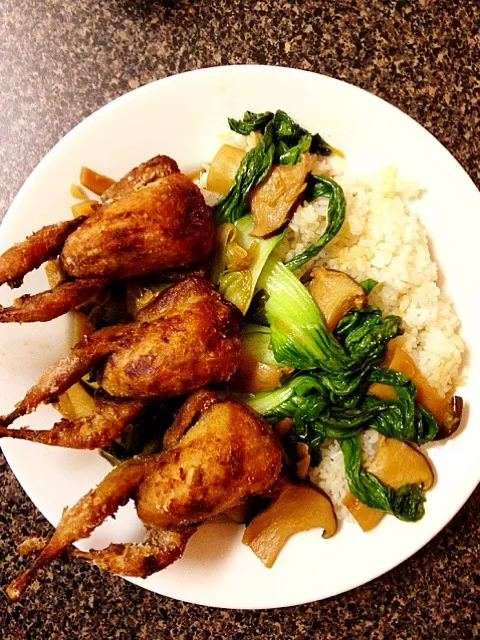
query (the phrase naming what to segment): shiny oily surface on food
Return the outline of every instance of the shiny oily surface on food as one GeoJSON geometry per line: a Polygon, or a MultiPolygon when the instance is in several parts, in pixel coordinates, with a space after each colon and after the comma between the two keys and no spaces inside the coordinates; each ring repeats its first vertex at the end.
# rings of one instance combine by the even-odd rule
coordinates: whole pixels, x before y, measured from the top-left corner
{"type": "MultiPolygon", "coordinates": [[[[335,572],[330,573],[329,571],[329,575],[333,576],[334,579],[335,576],[335,572]]],[[[336,541],[334,540],[336,539],[332,540],[332,544],[336,541]]],[[[313,557],[313,561],[316,559],[312,556],[313,557]]],[[[395,551],[392,552],[395,553],[395,551]]],[[[364,148],[366,148],[365,146],[364,148]]],[[[239,582],[241,582],[240,580],[239,582]]],[[[332,552],[333,554],[333,551],[332,552]]]]}
{"type": "Polygon", "coordinates": [[[230,401],[221,401],[214,393],[202,391],[188,399],[165,438],[169,446],[161,453],[145,458],[135,457],[116,467],[93,489],[70,508],[65,510],[51,540],[29,539],[20,546],[23,553],[40,552],[32,566],[9,585],[7,595],[12,600],[18,600],[38,571],[65,550],[72,555],[92,561],[101,568],[127,575],[144,577],[166,567],[182,555],[187,541],[202,521],[241,503],[248,497],[268,489],[278,478],[282,462],[282,452],[279,442],[267,423],[242,404],[230,401]],[[82,553],[69,547],[74,541],[86,537],[130,498],[134,499],[139,517],[150,529],[146,542],[141,544],[111,544],[105,549],[82,553]]]}
{"type": "MultiPolygon", "coordinates": [[[[20,286],[25,275],[46,261],[59,256],[59,278],[51,290],[32,295],[26,294],[17,299],[11,307],[0,307],[0,322],[22,322],[49,321],[75,308],[95,300],[112,280],[124,280],[135,276],[154,275],[169,271],[168,281],[175,276],[174,270],[181,271],[191,266],[206,273],[215,238],[215,228],[211,212],[197,186],[180,171],[175,161],[167,156],[156,156],[132,170],[116,182],[83,166],[81,173],[83,184],[98,194],[102,192],[102,201],[87,200],[71,207],[76,219],[46,226],[13,246],[0,256],[0,284],[7,283],[14,288],[20,286]]],[[[176,278],[185,277],[186,273],[176,273],[176,278]]]]}

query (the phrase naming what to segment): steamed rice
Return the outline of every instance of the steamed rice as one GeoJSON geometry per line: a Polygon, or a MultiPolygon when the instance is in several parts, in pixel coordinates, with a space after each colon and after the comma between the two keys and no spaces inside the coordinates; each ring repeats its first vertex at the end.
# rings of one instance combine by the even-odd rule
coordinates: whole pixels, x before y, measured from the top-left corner
{"type": "MultiPolygon", "coordinates": [[[[369,303],[381,308],[384,313],[402,316],[405,331],[403,336],[397,339],[410,354],[431,384],[443,395],[452,391],[458,383],[465,345],[460,334],[460,322],[450,301],[437,285],[438,271],[430,252],[426,230],[414,210],[414,204],[422,195],[421,186],[398,176],[396,167],[390,166],[377,174],[359,178],[351,175],[344,160],[333,156],[316,163],[313,172],[333,177],[343,187],[347,205],[345,222],[337,236],[300,273],[316,265],[343,271],[359,282],[371,277],[379,283],[369,296],[369,303]]],[[[312,203],[305,203],[297,208],[278,251],[288,260],[300,253],[320,236],[325,228],[328,200],[321,198],[312,203]]],[[[349,512],[341,503],[348,489],[344,471],[343,456],[337,442],[328,438],[322,447],[322,460],[319,466],[310,470],[310,479],[321,487],[330,497],[340,518],[350,518],[349,512]]],[[[364,464],[375,455],[378,433],[369,429],[361,437],[364,464]]],[[[221,141],[247,150],[256,144],[254,133],[247,137],[227,133],[221,141]]],[[[199,182],[210,205],[214,204],[219,196],[205,191],[208,165],[199,182]]]]}

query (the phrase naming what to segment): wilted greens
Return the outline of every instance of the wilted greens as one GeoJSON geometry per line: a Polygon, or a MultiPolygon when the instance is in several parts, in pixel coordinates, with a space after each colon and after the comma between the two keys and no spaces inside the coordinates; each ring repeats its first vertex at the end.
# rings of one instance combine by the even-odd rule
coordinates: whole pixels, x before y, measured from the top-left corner
{"type": "Polygon", "coordinates": [[[339,441],[344,458],[346,475],[350,492],[359,500],[368,506],[393,515],[403,521],[416,522],[424,516],[424,494],[417,485],[405,484],[396,491],[382,483],[376,476],[363,469],[361,465],[361,447],[357,436],[339,441]]]}
{"type": "Polygon", "coordinates": [[[232,130],[243,135],[247,135],[252,132],[258,132],[261,137],[259,144],[248,152],[243,158],[230,190],[220,199],[215,208],[215,220],[217,224],[229,222],[234,223],[249,211],[247,200],[253,188],[262,182],[267,176],[273,164],[286,165],[292,165],[298,162],[302,153],[308,152],[327,156],[331,154],[332,150],[319,134],[312,134],[298,125],[290,116],[281,110],[277,110],[275,114],[271,112],[257,113],[246,111],[242,120],[228,119],[229,125],[232,130]]]}
{"type": "MultiPolygon", "coordinates": [[[[273,165],[295,165],[304,153],[331,155],[332,149],[319,134],[311,134],[283,111],[257,113],[246,111],[242,120],[229,119],[230,129],[245,136],[255,131],[259,137],[259,144],[244,156],[229,192],[219,202],[215,211],[217,224],[221,224],[212,277],[226,298],[236,304],[249,319],[266,325],[247,324],[242,335],[244,351],[259,362],[273,366],[287,366],[287,377],[280,388],[255,394],[241,394],[242,400],[273,424],[284,418],[292,418],[293,424],[287,437],[291,446],[300,442],[308,445],[312,464],[319,464],[321,457],[321,447],[327,437],[338,440],[344,457],[345,471],[351,493],[364,504],[408,521],[416,521],[424,515],[423,493],[418,486],[405,485],[395,491],[362,467],[359,435],[367,429],[373,429],[386,436],[418,444],[429,442],[437,435],[438,426],[432,414],[415,400],[416,388],[413,382],[403,374],[380,367],[390,340],[402,334],[402,320],[396,315],[383,316],[381,310],[372,306],[355,309],[340,319],[333,334],[328,328],[322,314],[307,288],[293,273],[317,255],[339,232],[345,219],[346,202],[341,186],[330,177],[309,174],[303,200],[309,202],[322,197],[328,199],[326,228],[318,239],[300,254],[284,263],[276,255],[275,248],[283,233],[268,239],[255,239],[250,236],[253,224],[248,212],[250,191],[267,177],[273,165]],[[371,383],[390,385],[394,391],[392,398],[385,401],[369,392],[371,383]]],[[[372,278],[359,283],[368,295],[377,284],[372,278]]]]}
{"type": "Polygon", "coordinates": [[[253,219],[248,215],[243,217],[234,224],[226,223],[219,228],[217,234],[217,245],[214,257],[211,275],[212,283],[217,284],[224,298],[233,303],[245,314],[249,307],[253,297],[258,278],[270,254],[283,236],[283,232],[268,239],[258,238],[253,238],[250,234],[253,228],[253,219]]]}
{"type": "Polygon", "coordinates": [[[275,152],[275,147],[273,139],[273,124],[269,123],[266,127],[262,138],[258,145],[249,151],[242,160],[230,190],[220,199],[215,208],[215,221],[217,225],[228,222],[233,223],[249,212],[247,199],[252,189],[266,178],[272,166],[275,152]]]}
{"type": "Polygon", "coordinates": [[[310,202],[320,197],[328,197],[329,201],[327,211],[327,226],[325,230],[318,240],[300,254],[285,263],[292,271],[301,267],[320,252],[323,247],[337,235],[344,222],[346,204],[343,191],[339,184],[332,179],[325,176],[319,176],[310,174],[308,178],[305,194],[305,201],[310,202]]]}
{"type": "MultiPolygon", "coordinates": [[[[419,444],[433,440],[439,428],[432,415],[415,401],[416,389],[414,383],[403,374],[379,367],[389,341],[402,333],[401,319],[393,315],[383,318],[380,309],[369,306],[351,311],[339,321],[334,335],[327,327],[322,315],[307,289],[286,265],[271,257],[267,261],[257,284],[266,298],[263,311],[270,328],[272,349],[276,361],[286,364],[297,370],[280,388],[244,397],[245,402],[272,423],[287,417],[295,421],[288,436],[292,443],[302,442],[308,445],[313,464],[319,464],[321,446],[327,437],[338,439],[344,454],[345,468],[350,490],[357,498],[369,506],[391,513],[401,519],[413,521],[423,516],[423,494],[418,487],[406,485],[395,492],[361,467],[361,456],[357,455],[358,435],[366,429],[374,429],[387,436],[419,444]],[[368,392],[369,386],[375,382],[392,386],[395,391],[396,399],[383,400],[368,392]]],[[[377,283],[370,281],[364,284],[369,291],[377,283]]]]}

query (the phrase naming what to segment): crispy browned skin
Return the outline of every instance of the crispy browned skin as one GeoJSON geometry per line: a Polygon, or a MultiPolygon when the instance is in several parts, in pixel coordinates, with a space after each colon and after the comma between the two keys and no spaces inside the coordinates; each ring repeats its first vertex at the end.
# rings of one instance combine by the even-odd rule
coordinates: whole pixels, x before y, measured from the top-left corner
{"type": "Polygon", "coordinates": [[[121,435],[124,430],[137,416],[145,403],[138,400],[126,400],[98,398],[95,405],[95,411],[92,415],[74,420],[63,418],[48,430],[33,430],[23,427],[17,430],[8,428],[0,425],[0,437],[9,437],[17,439],[28,440],[44,444],[79,449],[96,449],[106,446],[121,435]]]}
{"type": "Polygon", "coordinates": [[[35,295],[26,294],[16,299],[12,307],[0,307],[0,322],[45,322],[58,317],[77,307],[85,304],[97,296],[107,285],[107,281],[100,278],[89,278],[63,282],[54,288],[35,295]]]}
{"type": "Polygon", "coordinates": [[[207,385],[226,381],[234,374],[240,358],[241,344],[239,336],[238,312],[224,301],[211,284],[202,279],[192,277],[169,288],[138,313],[137,320],[139,324],[127,347],[118,349],[108,358],[98,378],[100,384],[111,396],[132,397],[165,397],[184,394],[207,385]]]}
{"type": "Polygon", "coordinates": [[[88,291],[102,283],[100,289],[111,280],[150,276],[166,272],[167,279],[176,280],[186,276],[192,271],[202,275],[208,273],[216,232],[211,209],[206,204],[200,191],[189,178],[179,172],[176,162],[166,156],[158,156],[135,168],[104,192],[101,204],[89,216],[45,227],[0,256],[0,285],[7,282],[12,286],[19,286],[27,273],[52,257],[59,256],[60,264],[68,279],[83,279],[82,285],[67,282],[47,293],[22,297],[10,308],[0,307],[0,322],[22,322],[47,321],[65,313],[88,300],[88,291]],[[89,279],[95,279],[95,283],[87,284],[89,279]]]}
{"type": "Polygon", "coordinates": [[[17,287],[21,285],[24,277],[27,273],[39,267],[43,262],[57,256],[60,252],[68,236],[81,225],[85,218],[80,217],[75,219],[46,226],[30,236],[24,241],[16,244],[0,256],[0,284],[8,283],[12,287],[17,287]]]}
{"type": "Polygon", "coordinates": [[[137,191],[149,185],[162,179],[171,174],[180,172],[178,165],[172,158],[162,155],[158,155],[141,164],[133,169],[103,192],[101,198],[102,203],[109,203],[118,200],[135,191],[137,191]]]}
{"type": "Polygon", "coordinates": [[[206,205],[200,190],[184,174],[174,173],[145,188],[133,192],[114,202],[102,206],[95,212],[73,233],[67,238],[61,254],[61,262],[64,269],[69,275],[79,278],[100,276],[112,279],[123,279],[185,266],[203,259],[212,253],[215,235],[215,229],[210,208],[206,205]]]}
{"type": "MultiPolygon", "coordinates": [[[[119,435],[114,409],[105,412],[98,419],[92,418],[87,422],[80,421],[60,422],[50,437],[45,432],[24,429],[14,433],[6,427],[19,417],[33,411],[39,404],[53,401],[105,358],[105,363],[97,378],[101,386],[110,396],[139,400],[155,397],[169,397],[186,394],[207,385],[227,381],[234,373],[240,360],[241,346],[238,311],[226,302],[210,283],[200,278],[189,278],[168,288],[138,313],[138,322],[104,328],[86,337],[72,349],[71,354],[52,366],[28,392],[12,413],[0,419],[0,437],[10,437],[79,448],[82,442],[94,443],[93,432],[95,424],[99,430],[98,437],[104,447],[108,434],[115,433],[111,440],[119,435]]],[[[128,422],[119,415],[118,420],[125,426],[128,422]]]]}
{"type": "MultiPolygon", "coordinates": [[[[73,554],[93,561],[104,569],[129,575],[145,576],[166,566],[181,555],[188,539],[199,523],[240,503],[250,496],[263,492],[273,485],[279,476],[282,462],[282,451],[279,443],[268,424],[244,405],[231,401],[217,401],[202,410],[189,430],[174,447],[152,457],[143,459],[135,458],[119,466],[107,475],[97,488],[92,490],[73,507],[65,511],[60,522],[48,543],[34,539],[23,544],[23,552],[41,550],[33,566],[11,583],[7,589],[8,598],[18,600],[39,570],[77,540],[87,537],[100,523],[134,496],[139,517],[150,528],[160,529],[159,538],[144,545],[111,545],[105,550],[86,553],[74,551],[73,554]]],[[[196,413],[199,404],[195,396],[186,402],[192,402],[196,413]]],[[[184,416],[193,413],[188,407],[184,411],[184,416]]]]}
{"type": "Polygon", "coordinates": [[[85,375],[103,358],[111,353],[117,346],[128,345],[129,334],[133,329],[132,325],[119,325],[102,329],[86,337],[73,348],[70,354],[48,369],[34,386],[28,391],[23,400],[16,405],[16,409],[9,415],[0,419],[1,424],[8,425],[19,417],[31,412],[41,403],[50,403],[85,375]]]}
{"type": "Polygon", "coordinates": [[[38,557],[32,567],[23,573],[8,586],[7,591],[8,597],[12,600],[18,600],[40,568],[47,564],[75,541],[87,537],[110,515],[114,513],[121,505],[126,504],[136,487],[143,481],[147,468],[145,461],[140,459],[133,459],[127,463],[117,467],[107,475],[101,483],[80,499],[74,507],[65,510],[61,520],[52,537],[38,557]]]}
{"type": "Polygon", "coordinates": [[[245,406],[233,401],[224,401],[208,406],[176,446],[161,454],[156,468],[145,477],[136,494],[136,505],[138,514],[142,521],[152,526],[161,527],[172,526],[177,527],[207,519],[241,503],[246,497],[258,494],[271,485],[280,473],[282,455],[280,446],[270,426],[245,406]]]}
{"type": "MultiPolygon", "coordinates": [[[[148,529],[144,543],[111,544],[105,549],[83,552],[71,546],[64,551],[71,557],[84,559],[91,562],[101,569],[117,574],[144,578],[168,566],[181,557],[188,541],[198,527],[190,526],[178,530],[168,529],[148,529]]],[[[50,541],[46,538],[29,538],[17,548],[18,554],[25,555],[42,551],[50,541]]]]}
{"type": "Polygon", "coordinates": [[[165,449],[170,449],[177,445],[185,433],[196,421],[199,416],[210,406],[218,402],[218,395],[214,392],[208,389],[201,389],[189,397],[187,401],[182,406],[177,413],[174,422],[166,432],[163,438],[163,445],[165,449]]]}

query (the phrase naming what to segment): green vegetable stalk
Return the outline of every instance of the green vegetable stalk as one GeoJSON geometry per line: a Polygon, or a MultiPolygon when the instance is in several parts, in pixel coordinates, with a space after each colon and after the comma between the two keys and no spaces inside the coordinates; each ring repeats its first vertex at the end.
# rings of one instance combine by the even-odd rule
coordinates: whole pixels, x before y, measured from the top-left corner
{"type": "Polygon", "coordinates": [[[218,284],[220,291],[225,299],[236,305],[244,315],[247,311],[253,298],[257,281],[263,268],[270,254],[283,236],[283,232],[268,239],[254,239],[250,234],[253,228],[253,219],[248,215],[243,217],[233,225],[221,225],[218,230],[217,245],[213,262],[211,279],[214,284],[218,284]],[[231,265],[228,256],[236,251],[243,252],[245,263],[235,267],[235,259],[231,265]]]}
{"type": "Polygon", "coordinates": [[[326,372],[342,372],[349,368],[349,359],[343,348],[326,326],[323,316],[306,288],[284,264],[271,257],[267,260],[256,287],[265,291],[268,297],[265,306],[265,313],[271,329],[272,348],[276,359],[296,369],[307,370],[320,368],[326,372]]]}

